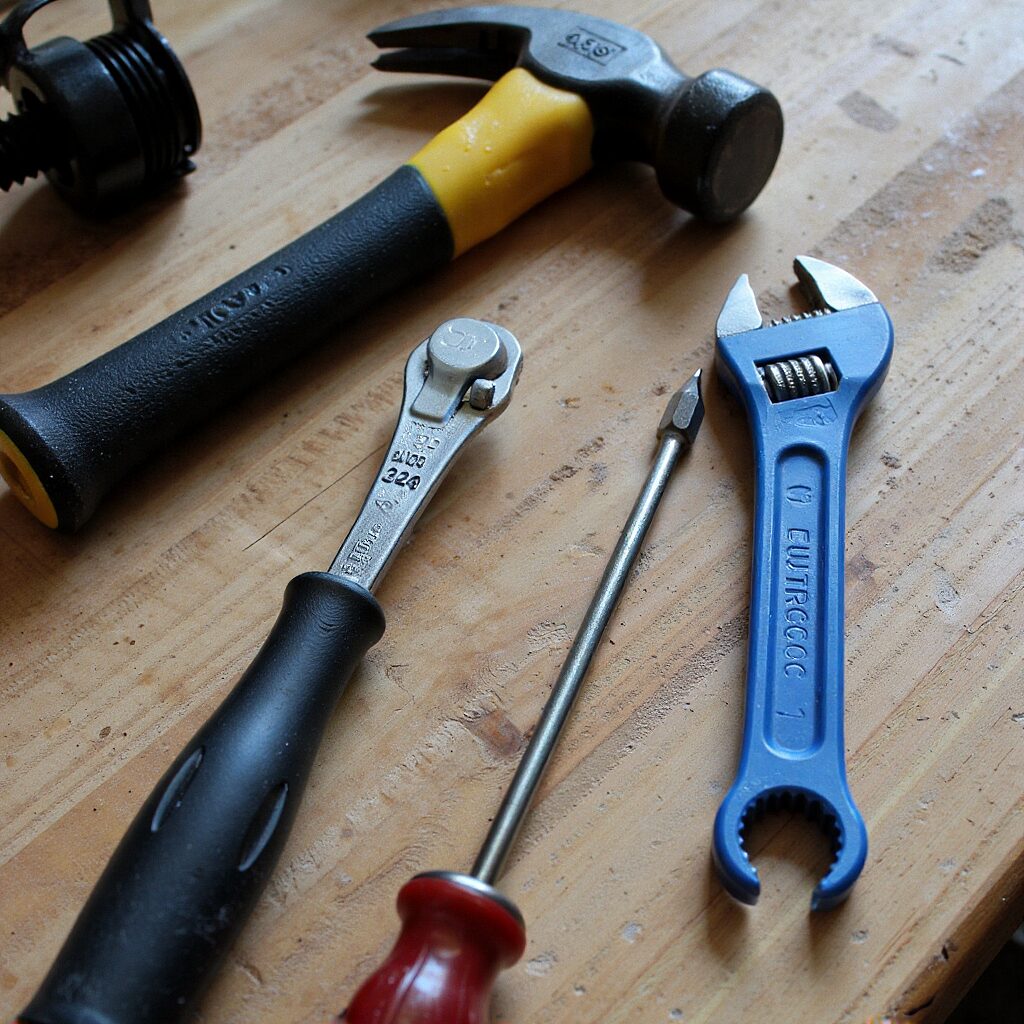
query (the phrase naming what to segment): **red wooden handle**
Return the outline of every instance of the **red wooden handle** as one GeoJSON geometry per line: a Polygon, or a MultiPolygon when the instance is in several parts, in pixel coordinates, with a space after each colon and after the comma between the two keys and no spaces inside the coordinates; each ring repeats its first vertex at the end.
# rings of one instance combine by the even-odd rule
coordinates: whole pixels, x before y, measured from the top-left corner
{"type": "Polygon", "coordinates": [[[495,892],[493,897],[483,891],[488,888],[467,877],[463,883],[457,876],[419,875],[407,883],[398,894],[397,909],[403,925],[399,936],[385,963],[365,981],[335,1024],[485,1024],[489,1019],[489,996],[498,971],[514,964],[524,953],[526,940],[525,928],[515,909],[495,892]]]}

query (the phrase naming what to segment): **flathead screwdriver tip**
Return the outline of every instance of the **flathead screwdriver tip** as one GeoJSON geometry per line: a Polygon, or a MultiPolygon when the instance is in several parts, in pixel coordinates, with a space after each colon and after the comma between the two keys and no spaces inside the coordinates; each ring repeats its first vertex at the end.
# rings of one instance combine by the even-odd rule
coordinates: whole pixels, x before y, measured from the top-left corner
{"type": "Polygon", "coordinates": [[[692,446],[698,433],[704,417],[704,406],[701,390],[702,369],[697,369],[685,385],[670,398],[658,428],[657,436],[660,440],[668,431],[683,439],[687,447],[692,446]]]}

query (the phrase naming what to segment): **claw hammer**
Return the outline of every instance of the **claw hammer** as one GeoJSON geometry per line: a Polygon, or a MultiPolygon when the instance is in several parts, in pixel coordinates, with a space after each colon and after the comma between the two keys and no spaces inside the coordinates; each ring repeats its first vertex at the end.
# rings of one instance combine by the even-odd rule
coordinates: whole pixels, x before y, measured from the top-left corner
{"type": "Polygon", "coordinates": [[[492,236],[535,204],[580,177],[598,160],[638,160],[654,165],[662,191],[671,202],[711,222],[733,219],[755,199],[772,171],[782,142],[782,113],[771,92],[726,70],[713,70],[688,79],[649,36],[620,24],[571,11],[503,6],[459,8],[409,17],[371,31],[369,40],[388,51],[374,65],[383,70],[453,74],[496,82],[481,102],[362,198],[298,239],[139,335],[59,379],[24,393],[0,395],[0,470],[16,496],[46,525],[70,532],[82,527],[113,484],[175,438],[373,302],[492,236]]]}

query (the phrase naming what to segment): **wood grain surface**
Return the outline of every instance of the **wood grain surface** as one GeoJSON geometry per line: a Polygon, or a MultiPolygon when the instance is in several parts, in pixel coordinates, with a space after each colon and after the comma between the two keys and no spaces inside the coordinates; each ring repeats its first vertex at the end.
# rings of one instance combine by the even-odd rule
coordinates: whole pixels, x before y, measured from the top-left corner
{"type": "MultiPolygon", "coordinates": [[[[826,842],[803,820],[770,816],[753,838],[766,891],[756,909],[737,905],[720,890],[708,858],[713,814],[735,771],[741,731],[753,496],[751,447],[742,411],[707,373],[707,418],[697,446],[674,480],[502,885],[528,918],[529,950],[498,983],[493,1019],[518,1022],[941,1021],[1024,914],[1024,494],[1021,396],[1024,392],[1024,41],[1021,2],[602,1],[586,8],[649,31],[687,72],[725,65],[773,88],[787,113],[786,140],[776,174],[749,214],[728,228],[703,227],[666,203],[646,166],[603,167],[444,270],[359,320],[131,478],[77,537],[51,534],[0,489],[0,1008],[9,1019],[31,996],[128,821],[179,748],[215,707],[262,642],[291,575],[327,566],[361,502],[394,424],[405,356],[443,318],[465,314],[501,321],[524,343],[525,371],[509,412],[468,449],[379,591],[390,625],[334,714],[301,814],[267,894],[202,1006],[201,1021],[321,1022],[341,1007],[396,935],[395,893],[418,870],[468,868],[648,467],[666,394],[699,365],[712,370],[714,320],[730,284],[745,270],[770,315],[800,308],[789,263],[805,251],[849,267],[883,299],[897,327],[891,374],[855,433],[849,465],[847,555],[847,741],[851,787],[868,823],[872,851],[852,898],[840,910],[811,917],[808,894],[827,864],[826,842]]],[[[0,388],[32,388],[121,342],[338,210],[372,186],[481,95],[476,84],[376,74],[366,30],[423,4],[345,0],[155,0],[157,22],[186,64],[203,108],[205,137],[196,172],[176,194],[103,224],[80,220],[38,181],[0,198],[0,388]]],[[[64,0],[34,21],[34,39],[102,31],[105,4],[64,0]]]]}

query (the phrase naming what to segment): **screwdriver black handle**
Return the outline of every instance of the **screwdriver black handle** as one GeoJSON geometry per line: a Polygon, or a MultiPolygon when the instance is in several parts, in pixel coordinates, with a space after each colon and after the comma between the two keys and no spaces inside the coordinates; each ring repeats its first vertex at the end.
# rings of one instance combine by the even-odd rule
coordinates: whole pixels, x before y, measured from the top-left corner
{"type": "Polygon", "coordinates": [[[31,391],[0,396],[0,468],[22,500],[47,525],[74,532],[88,520],[109,487],[152,454],[301,351],[331,334],[340,324],[377,299],[453,258],[453,237],[443,209],[418,169],[406,164],[355,203],[269,257],[139,335],[62,378],[31,391]]]}
{"type": "Polygon", "coordinates": [[[229,948],[269,877],[291,826],[327,720],[356,664],[384,633],[384,615],[377,601],[363,588],[326,573],[305,573],[289,582],[280,614],[259,654],[213,717],[198,732],[157,785],[118,846],[37,994],[20,1018],[26,1024],[167,1024],[184,1019],[229,948]]]}

